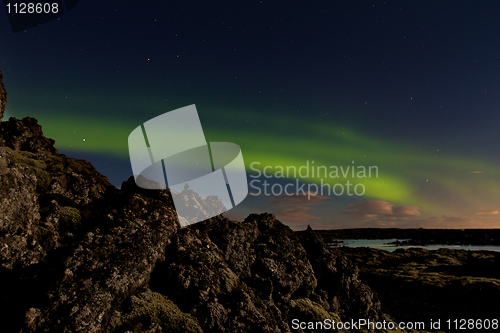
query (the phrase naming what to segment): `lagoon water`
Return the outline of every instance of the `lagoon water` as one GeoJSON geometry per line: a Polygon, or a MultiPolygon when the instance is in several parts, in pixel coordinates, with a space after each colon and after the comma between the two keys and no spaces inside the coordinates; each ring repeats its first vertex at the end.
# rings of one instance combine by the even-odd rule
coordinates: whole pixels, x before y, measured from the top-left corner
{"type": "Polygon", "coordinates": [[[433,245],[413,246],[415,245],[407,246],[399,246],[391,244],[387,244],[396,241],[405,241],[402,239],[347,239],[343,240],[344,244],[339,244],[340,246],[355,247],[367,247],[379,249],[388,251],[392,252],[399,248],[408,248],[412,247],[423,248],[429,250],[435,250],[443,248],[449,249],[466,250],[478,251],[480,250],[491,251],[495,251],[500,252],[500,246],[490,245],[433,245]]]}

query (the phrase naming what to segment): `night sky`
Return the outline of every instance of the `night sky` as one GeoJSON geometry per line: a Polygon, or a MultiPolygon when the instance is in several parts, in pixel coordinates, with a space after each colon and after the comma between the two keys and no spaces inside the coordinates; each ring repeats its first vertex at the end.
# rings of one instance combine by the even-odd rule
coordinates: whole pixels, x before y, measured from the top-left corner
{"type": "MultiPolygon", "coordinates": [[[[500,116],[500,5],[495,1],[241,1],[235,2],[99,1],[81,0],[76,7],[58,19],[24,31],[13,33],[4,10],[0,9],[0,65],[8,95],[6,117],[37,117],[47,136],[56,139],[56,148],[68,156],[87,159],[117,187],[132,174],[127,145],[128,134],[143,122],[161,114],[191,104],[196,104],[207,140],[235,142],[241,146],[250,181],[267,179],[255,178],[266,166],[273,173],[280,167],[300,167],[309,163],[318,166],[378,166],[378,177],[305,177],[304,184],[359,182],[365,189],[364,195],[249,195],[242,204],[224,215],[242,220],[250,212],[271,212],[293,229],[302,229],[309,225],[318,229],[363,227],[500,228],[500,157],[498,147],[500,116]]],[[[296,184],[294,177],[266,180],[276,185],[296,184]]]]}

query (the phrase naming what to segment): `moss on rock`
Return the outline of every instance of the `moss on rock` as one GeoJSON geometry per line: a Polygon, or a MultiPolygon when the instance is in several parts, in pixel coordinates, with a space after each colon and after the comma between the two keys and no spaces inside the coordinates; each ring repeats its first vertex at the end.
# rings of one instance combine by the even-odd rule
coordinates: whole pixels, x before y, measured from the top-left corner
{"type": "Polygon", "coordinates": [[[50,187],[51,176],[49,174],[46,170],[47,169],[47,165],[44,161],[39,159],[36,154],[30,152],[24,151],[19,151],[11,149],[12,148],[5,147],[5,150],[11,154],[12,162],[23,166],[27,166],[31,168],[34,172],[37,180],[37,193],[44,193],[48,191],[50,187]]]}
{"type": "Polygon", "coordinates": [[[81,215],[80,211],[76,208],[68,206],[63,206],[62,208],[61,206],[60,223],[61,227],[66,230],[73,232],[77,230],[79,227],[81,223],[81,215]]]}
{"type": "Polygon", "coordinates": [[[111,321],[111,326],[114,327],[114,332],[120,332],[130,330],[135,332],[150,331],[150,330],[177,333],[202,332],[197,320],[192,316],[181,311],[176,304],[161,294],[147,289],[146,291],[135,296],[130,297],[126,302],[125,309],[121,312],[116,312],[111,321]]]}
{"type": "Polygon", "coordinates": [[[225,288],[227,292],[231,292],[235,290],[238,285],[239,281],[239,280],[238,276],[229,268],[225,268],[222,273],[224,278],[224,280],[225,288]]]}
{"type": "Polygon", "coordinates": [[[324,321],[325,319],[329,319],[336,322],[340,322],[341,321],[338,315],[332,312],[328,312],[321,304],[314,302],[307,298],[299,298],[301,299],[290,300],[290,313],[289,318],[298,319],[302,321],[324,321]]]}

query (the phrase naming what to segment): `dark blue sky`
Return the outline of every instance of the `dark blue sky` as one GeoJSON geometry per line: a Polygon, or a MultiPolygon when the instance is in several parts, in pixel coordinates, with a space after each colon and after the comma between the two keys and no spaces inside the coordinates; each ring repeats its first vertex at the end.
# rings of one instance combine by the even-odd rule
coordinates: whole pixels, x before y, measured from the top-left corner
{"type": "MultiPolygon", "coordinates": [[[[493,1],[319,1],[311,3],[294,1],[190,2],[80,1],[76,7],[58,19],[24,31],[12,33],[5,13],[0,13],[0,65],[9,94],[8,115],[19,117],[30,115],[39,119],[47,134],[55,138],[59,149],[69,155],[89,159],[117,185],[131,173],[127,152],[127,134],[139,124],[164,112],[195,103],[209,141],[223,140],[241,144],[246,164],[257,161],[264,165],[303,165],[308,159],[324,165],[367,164],[378,164],[382,176],[365,197],[345,202],[345,198],[324,199],[319,206],[307,201],[296,216],[324,227],[367,225],[393,225],[498,226],[497,207],[499,173],[498,134],[500,91],[500,5],[493,1]],[[349,212],[351,208],[359,211],[356,221],[349,212]],[[379,202],[370,206],[353,206],[365,202],[379,202]]],[[[251,197],[248,210],[273,210],[273,205],[251,197]]],[[[283,212],[282,219],[297,227],[303,226],[283,212]]],[[[285,197],[275,208],[284,211],[285,197]]]]}

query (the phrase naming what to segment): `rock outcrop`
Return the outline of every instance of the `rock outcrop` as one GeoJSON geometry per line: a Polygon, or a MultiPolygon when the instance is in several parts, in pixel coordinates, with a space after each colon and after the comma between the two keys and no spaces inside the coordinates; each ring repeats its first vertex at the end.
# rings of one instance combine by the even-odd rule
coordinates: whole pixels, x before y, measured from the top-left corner
{"type": "Polygon", "coordinates": [[[428,322],[437,318],[498,318],[499,313],[498,302],[500,295],[500,274],[498,267],[500,260],[500,253],[491,251],[474,251],[442,249],[432,251],[419,248],[399,249],[393,252],[367,248],[345,248],[342,252],[357,264],[364,281],[368,281],[371,287],[379,294],[385,309],[393,317],[401,321],[410,321],[417,318],[428,322]]]}
{"type": "Polygon", "coordinates": [[[271,214],[251,215],[243,222],[234,222],[220,216],[180,230],[169,190],[153,191],[138,188],[131,177],[118,191],[86,161],[72,159],[58,153],[51,140],[44,137],[36,120],[29,118],[18,120],[12,118],[0,124],[0,199],[0,256],[2,288],[2,299],[11,306],[0,315],[16,330],[28,332],[77,331],[94,332],[131,330],[149,332],[165,330],[200,332],[290,332],[291,317],[321,320],[323,315],[344,320],[360,316],[375,319],[383,316],[375,295],[359,281],[355,267],[344,258],[331,254],[312,230],[298,237],[271,214]]]}
{"type": "Polygon", "coordinates": [[[0,123],[0,200],[0,265],[7,268],[24,267],[37,263],[50,251],[54,250],[62,243],[71,241],[91,201],[98,199],[111,185],[106,178],[96,172],[88,162],[72,159],[57,153],[52,140],[45,138],[36,120],[32,118],[26,118],[20,121],[12,118],[8,121],[0,123]]]}
{"type": "Polygon", "coordinates": [[[3,80],[3,76],[1,70],[0,71],[0,122],[3,117],[7,101],[7,94],[4,87],[2,80],[3,80]]]}
{"type": "MultiPolygon", "coordinates": [[[[180,227],[169,190],[145,190],[136,186],[132,177],[116,189],[86,161],[69,158],[56,151],[53,140],[45,138],[36,120],[31,118],[19,120],[12,118],[0,124],[0,295],[4,308],[0,315],[4,331],[25,332],[292,332],[291,319],[307,321],[364,319],[381,320],[386,318],[374,293],[359,280],[357,268],[342,254],[329,251],[312,229],[298,235],[270,214],[251,215],[242,222],[232,221],[220,215],[189,227],[180,227]]],[[[315,330],[294,330],[298,332],[311,332],[315,330]]]]}

